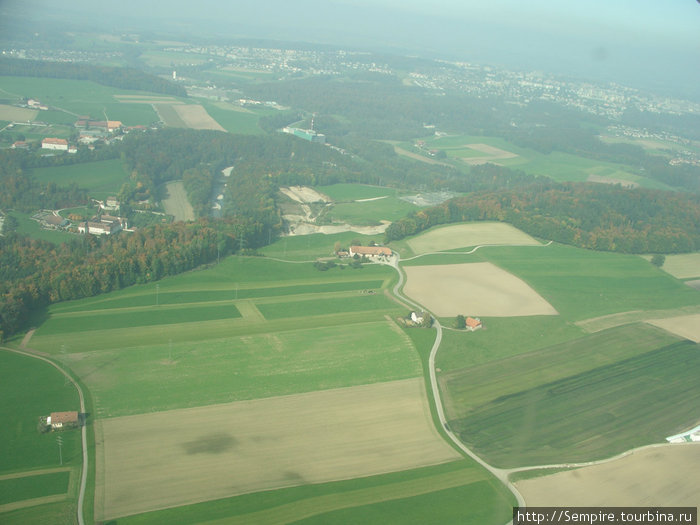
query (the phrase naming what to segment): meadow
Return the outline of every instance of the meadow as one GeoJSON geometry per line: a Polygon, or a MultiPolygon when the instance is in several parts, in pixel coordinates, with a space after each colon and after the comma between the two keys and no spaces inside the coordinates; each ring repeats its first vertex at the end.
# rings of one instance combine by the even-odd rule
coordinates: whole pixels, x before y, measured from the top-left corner
{"type": "MultiPolygon", "coordinates": [[[[533,175],[545,175],[559,181],[588,181],[592,175],[595,180],[607,181],[611,183],[630,183],[651,188],[670,189],[664,185],[646,177],[633,167],[602,161],[589,159],[566,153],[554,151],[547,155],[528,148],[523,148],[497,137],[456,135],[458,136],[430,137],[425,139],[427,149],[436,149],[444,151],[451,162],[471,163],[476,159],[496,163],[507,167],[516,168],[533,175]],[[476,149],[482,144],[503,151],[490,153],[476,149]]],[[[405,143],[401,147],[409,152],[414,150],[413,144],[405,143]]]]}
{"type": "Polygon", "coordinates": [[[396,194],[397,190],[393,188],[355,184],[336,184],[325,186],[318,186],[313,189],[328,196],[332,201],[337,203],[344,202],[350,202],[358,200],[391,196],[396,194]]]}
{"type": "Polygon", "coordinates": [[[32,238],[39,239],[51,242],[55,244],[59,244],[63,242],[69,242],[78,238],[76,234],[68,233],[69,232],[41,228],[39,223],[31,218],[32,214],[14,211],[10,213],[18,221],[17,231],[32,238]]]}
{"type": "MultiPolygon", "coordinates": [[[[586,370],[570,366],[563,378],[543,377],[535,382],[521,381],[520,374],[500,374],[491,378],[509,387],[511,393],[499,392],[475,402],[467,415],[449,420],[450,427],[478,453],[494,464],[501,466],[516,466],[548,463],[586,461],[605,458],[648,443],[663,442],[666,436],[676,431],[687,428],[697,420],[697,412],[688,409],[700,403],[700,393],[695,386],[700,363],[698,344],[682,341],[651,349],[641,342],[636,354],[628,357],[620,356],[614,361],[586,370]]],[[[521,356],[517,371],[532,370],[528,356],[521,356]]],[[[599,353],[611,353],[616,346],[600,343],[599,353]]],[[[476,376],[462,378],[465,383],[476,376]]]]}
{"type": "Polygon", "coordinates": [[[395,221],[404,217],[410,213],[419,209],[419,207],[393,196],[385,196],[377,199],[361,202],[343,202],[334,204],[330,210],[325,214],[324,219],[331,221],[346,222],[353,225],[360,226],[370,226],[377,225],[385,221],[395,221]]]}
{"type": "Polygon", "coordinates": [[[211,102],[202,100],[201,102],[211,117],[230,133],[252,135],[264,134],[264,131],[259,127],[258,122],[261,117],[276,113],[276,110],[270,109],[246,109],[224,102],[211,102]]]}
{"type": "Polygon", "coordinates": [[[126,180],[128,176],[120,159],[111,159],[109,160],[62,166],[39,168],[33,169],[33,176],[38,182],[45,184],[52,182],[60,186],[67,186],[71,184],[75,184],[90,191],[93,196],[98,194],[107,196],[118,193],[122,185],[126,180]]]}
{"type": "Polygon", "coordinates": [[[45,522],[45,510],[49,505],[55,513],[57,523],[70,523],[73,516],[74,500],[73,488],[69,490],[68,482],[72,470],[76,476],[81,463],[80,432],[74,431],[60,433],[63,440],[62,453],[63,467],[61,467],[56,435],[52,433],[41,434],[37,429],[38,418],[56,411],[79,410],[78,394],[72,384],[66,382],[64,376],[49,364],[30,357],[0,349],[0,415],[5,422],[0,428],[0,438],[3,443],[3,451],[0,457],[0,522],[32,524],[45,522]],[[27,385],[31,377],[31,386],[27,385]]]}

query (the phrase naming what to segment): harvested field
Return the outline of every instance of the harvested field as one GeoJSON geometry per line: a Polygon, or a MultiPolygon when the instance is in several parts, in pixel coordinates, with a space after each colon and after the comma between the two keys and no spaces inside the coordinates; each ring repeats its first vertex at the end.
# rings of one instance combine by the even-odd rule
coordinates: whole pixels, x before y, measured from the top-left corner
{"type": "Polygon", "coordinates": [[[414,253],[419,254],[483,245],[520,245],[537,246],[541,244],[530,236],[509,224],[492,222],[474,222],[437,228],[410,239],[407,243],[414,253]]]}
{"type": "Polygon", "coordinates": [[[184,102],[180,101],[173,97],[149,95],[113,95],[120,102],[125,103],[148,104],[184,104],[184,102]]]}
{"type": "Polygon", "coordinates": [[[173,108],[184,123],[191,129],[227,131],[209,115],[204,107],[200,105],[172,105],[173,108]]]}
{"type": "Polygon", "coordinates": [[[690,254],[686,254],[670,255],[666,256],[662,269],[673,276],[680,279],[696,278],[700,276],[700,253],[694,253],[690,254]]]}
{"type": "Polygon", "coordinates": [[[35,120],[39,112],[40,111],[26,108],[22,108],[4,104],[0,104],[0,120],[11,121],[16,121],[27,122],[35,120]]]}
{"type": "Polygon", "coordinates": [[[663,329],[669,332],[697,343],[700,343],[700,314],[689,315],[663,319],[656,319],[647,321],[648,323],[663,329]]]}
{"type": "Polygon", "coordinates": [[[166,185],[168,197],[162,201],[162,203],[166,213],[173,216],[175,221],[190,221],[195,219],[194,211],[187,197],[182,181],[171,182],[166,185]]]}
{"type": "Polygon", "coordinates": [[[432,424],[422,378],[197,408],[102,420],[97,423],[102,435],[97,444],[96,519],[106,519],[262,490],[359,477],[442,463],[459,458],[458,454],[440,438],[432,424]]]}
{"type": "Polygon", "coordinates": [[[454,316],[460,314],[482,316],[502,317],[540,315],[557,315],[557,311],[533,289],[520,279],[490,263],[471,263],[467,264],[424,266],[409,266],[404,268],[407,275],[407,283],[404,289],[405,294],[426,307],[436,315],[442,317],[454,316]]]}
{"type": "Polygon", "coordinates": [[[700,477],[696,474],[700,468],[700,444],[667,445],[637,451],[625,457],[608,462],[571,471],[561,472],[547,476],[517,482],[516,486],[526,500],[528,506],[664,506],[700,506],[700,477]]]}
{"type": "Polygon", "coordinates": [[[494,161],[515,158],[519,156],[517,154],[486,144],[468,144],[464,147],[486,154],[484,156],[472,157],[465,157],[461,159],[469,165],[476,165],[494,161]]]}
{"type": "Polygon", "coordinates": [[[295,186],[287,187],[280,188],[280,191],[295,201],[302,203],[331,202],[331,199],[325,195],[309,187],[295,186]]]}

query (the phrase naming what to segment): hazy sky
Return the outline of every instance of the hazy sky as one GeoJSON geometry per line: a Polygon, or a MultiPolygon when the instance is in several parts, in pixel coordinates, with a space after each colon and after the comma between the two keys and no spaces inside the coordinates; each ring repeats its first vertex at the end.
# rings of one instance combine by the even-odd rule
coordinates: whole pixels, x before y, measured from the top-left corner
{"type": "Polygon", "coordinates": [[[196,0],[117,0],[113,1],[73,0],[57,3],[46,0],[0,0],[0,6],[32,13],[46,21],[46,10],[57,9],[62,13],[79,13],[90,18],[94,24],[115,29],[162,29],[164,23],[186,35],[205,36],[209,35],[287,40],[402,51],[467,61],[527,69],[539,69],[621,81],[644,82],[659,86],[683,86],[692,91],[700,84],[700,3],[696,0],[519,0],[196,0]]]}

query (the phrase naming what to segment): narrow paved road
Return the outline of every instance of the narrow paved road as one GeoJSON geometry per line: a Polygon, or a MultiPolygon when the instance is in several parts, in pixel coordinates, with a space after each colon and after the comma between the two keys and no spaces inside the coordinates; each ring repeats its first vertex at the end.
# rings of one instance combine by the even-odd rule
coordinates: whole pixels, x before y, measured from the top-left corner
{"type": "Polygon", "coordinates": [[[397,253],[388,263],[398,271],[399,279],[393,290],[394,295],[402,301],[420,310],[428,311],[433,318],[437,334],[429,356],[429,370],[430,384],[437,414],[444,431],[448,437],[457,447],[487,470],[504,484],[516,498],[518,506],[525,506],[524,498],[508,478],[509,471],[497,468],[489,464],[464,445],[448,426],[441,400],[435,369],[435,358],[442,340],[442,326],[434,315],[420,305],[408,299],[399,292],[404,282],[404,276],[399,264],[401,259],[397,253]]]}

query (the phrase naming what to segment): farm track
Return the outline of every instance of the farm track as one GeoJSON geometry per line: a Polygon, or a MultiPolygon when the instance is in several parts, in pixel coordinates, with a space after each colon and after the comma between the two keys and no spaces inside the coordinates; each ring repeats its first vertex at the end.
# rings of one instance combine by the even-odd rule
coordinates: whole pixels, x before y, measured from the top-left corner
{"type": "Polygon", "coordinates": [[[700,313],[700,306],[696,305],[673,309],[661,310],[638,310],[614,314],[577,321],[575,324],[587,332],[592,333],[615,327],[638,322],[647,322],[653,320],[664,319],[700,313]]]}

